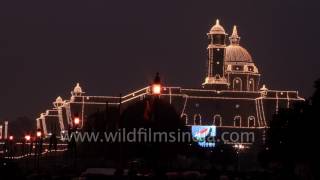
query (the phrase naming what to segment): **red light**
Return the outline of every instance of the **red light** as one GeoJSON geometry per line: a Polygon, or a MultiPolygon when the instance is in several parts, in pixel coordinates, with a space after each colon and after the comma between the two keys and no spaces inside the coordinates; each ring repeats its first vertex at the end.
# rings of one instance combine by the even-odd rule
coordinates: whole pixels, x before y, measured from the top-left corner
{"type": "Polygon", "coordinates": [[[37,137],[41,137],[42,135],[41,131],[37,131],[37,137]]]}
{"type": "Polygon", "coordinates": [[[80,121],[79,117],[75,117],[74,122],[75,125],[77,125],[81,122],[80,121]]]}
{"type": "Polygon", "coordinates": [[[9,140],[13,140],[13,136],[9,136],[9,140]]]}
{"type": "Polygon", "coordinates": [[[26,141],[30,141],[31,137],[30,135],[26,135],[25,138],[26,141]]]}
{"type": "Polygon", "coordinates": [[[152,93],[156,95],[160,95],[161,93],[161,85],[159,84],[154,84],[152,87],[152,93]]]}

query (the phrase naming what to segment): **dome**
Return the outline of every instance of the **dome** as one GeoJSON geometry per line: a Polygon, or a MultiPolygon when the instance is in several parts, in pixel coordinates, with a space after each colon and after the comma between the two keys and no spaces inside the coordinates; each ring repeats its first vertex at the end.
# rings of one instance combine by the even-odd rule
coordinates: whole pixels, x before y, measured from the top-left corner
{"type": "Polygon", "coordinates": [[[60,96],[56,98],[55,102],[53,102],[53,105],[57,108],[63,106],[64,102],[62,98],[60,96]]]}
{"type": "Polygon", "coordinates": [[[56,103],[62,103],[63,101],[61,97],[59,95],[56,99],[56,103]]]}
{"type": "Polygon", "coordinates": [[[252,62],[252,58],[248,51],[246,49],[239,45],[240,41],[240,37],[238,35],[237,27],[235,26],[234,25],[232,34],[229,39],[230,39],[230,45],[226,47],[226,54],[225,61],[230,62],[252,62]]]}
{"type": "Polygon", "coordinates": [[[239,45],[235,44],[233,44],[226,47],[226,52],[225,61],[228,62],[253,62],[251,56],[247,50],[239,45]]]}
{"type": "Polygon", "coordinates": [[[226,34],[224,29],[220,24],[218,19],[217,18],[216,23],[211,29],[209,34],[226,34]]]}
{"type": "Polygon", "coordinates": [[[77,83],[73,91],[75,94],[81,94],[82,92],[82,88],[81,88],[79,83],[77,83]]]}

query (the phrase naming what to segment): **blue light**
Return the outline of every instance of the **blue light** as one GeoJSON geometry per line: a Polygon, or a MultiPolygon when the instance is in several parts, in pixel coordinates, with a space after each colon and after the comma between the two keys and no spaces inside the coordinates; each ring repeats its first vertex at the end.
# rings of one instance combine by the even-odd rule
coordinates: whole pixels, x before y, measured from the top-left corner
{"type": "Polygon", "coordinates": [[[192,126],[192,136],[195,141],[197,141],[197,144],[201,147],[206,148],[210,148],[215,146],[215,142],[214,142],[216,134],[216,126],[192,126]]]}

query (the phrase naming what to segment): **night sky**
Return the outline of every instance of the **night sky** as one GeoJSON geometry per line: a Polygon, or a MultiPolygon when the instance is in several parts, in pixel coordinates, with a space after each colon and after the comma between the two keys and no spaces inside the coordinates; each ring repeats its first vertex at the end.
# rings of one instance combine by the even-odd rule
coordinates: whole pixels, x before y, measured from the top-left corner
{"type": "Polygon", "coordinates": [[[84,90],[91,95],[116,95],[147,86],[158,70],[166,85],[189,87],[199,87],[204,79],[206,68],[206,52],[207,40],[206,35],[217,17],[230,35],[233,24],[238,25],[238,31],[241,38],[240,44],[250,52],[262,75],[262,80],[269,89],[298,90],[303,97],[309,97],[313,91],[313,81],[320,77],[319,43],[320,39],[319,6],[313,2],[288,0],[280,2],[276,1],[233,1],[226,4],[222,1],[152,0],[100,1],[93,0],[87,1],[50,1],[46,0],[34,1],[9,1],[0,1],[0,120],[10,120],[25,115],[34,118],[51,106],[55,98],[60,95],[64,98],[70,98],[70,93],[76,82],[80,82],[84,90]]]}

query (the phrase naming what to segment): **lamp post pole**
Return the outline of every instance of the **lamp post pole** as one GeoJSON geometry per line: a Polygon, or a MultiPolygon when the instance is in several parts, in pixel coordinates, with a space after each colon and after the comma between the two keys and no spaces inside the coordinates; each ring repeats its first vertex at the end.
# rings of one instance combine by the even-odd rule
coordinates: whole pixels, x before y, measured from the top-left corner
{"type": "Polygon", "coordinates": [[[30,142],[31,136],[29,135],[25,135],[25,141],[24,154],[28,156],[29,155],[28,144],[30,142]]]}
{"type": "Polygon", "coordinates": [[[31,137],[30,135],[25,135],[25,145],[24,149],[25,153],[24,155],[26,156],[25,159],[25,164],[27,170],[28,168],[28,157],[30,153],[29,150],[30,150],[28,142],[29,143],[30,143],[31,137]]]}
{"type": "Polygon", "coordinates": [[[74,126],[72,132],[72,133],[76,133],[75,134],[71,134],[71,138],[73,136],[72,140],[71,144],[72,142],[73,156],[73,166],[76,167],[77,155],[77,147],[76,140],[74,136],[76,135],[77,132],[78,134],[78,128],[80,123],[80,119],[77,113],[74,117],[74,126]]]}
{"type": "Polygon", "coordinates": [[[9,152],[8,150],[9,154],[9,157],[12,158],[13,158],[14,154],[14,138],[11,134],[9,137],[9,152]]]}
{"type": "Polygon", "coordinates": [[[41,129],[38,129],[36,133],[35,148],[35,163],[36,163],[35,165],[37,170],[39,169],[40,159],[40,157],[42,153],[42,133],[41,129]]]}
{"type": "Polygon", "coordinates": [[[153,82],[151,89],[151,91],[152,95],[156,97],[160,97],[160,96],[162,92],[162,88],[161,81],[159,73],[156,73],[156,75],[153,82]]]}

